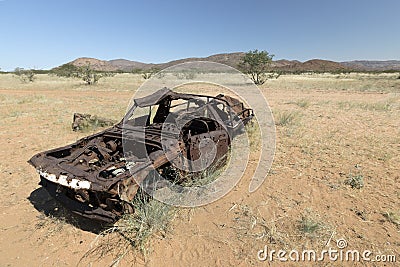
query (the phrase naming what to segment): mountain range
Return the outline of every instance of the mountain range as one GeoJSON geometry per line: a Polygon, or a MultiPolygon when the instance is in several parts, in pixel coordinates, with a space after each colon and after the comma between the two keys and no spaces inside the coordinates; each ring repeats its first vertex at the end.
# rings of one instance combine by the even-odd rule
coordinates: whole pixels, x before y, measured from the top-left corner
{"type": "MultiPolygon", "coordinates": [[[[303,71],[329,72],[340,71],[349,71],[353,70],[358,71],[375,71],[400,70],[400,61],[396,60],[380,61],[370,61],[364,60],[340,62],[318,59],[314,59],[303,62],[296,60],[290,60],[281,59],[272,62],[271,67],[273,70],[277,70],[293,72],[303,71]]],[[[210,61],[225,64],[232,67],[237,68],[241,59],[245,53],[243,52],[231,53],[217,54],[206,57],[200,57],[186,58],[163,63],[146,63],[124,59],[105,60],[83,57],[68,63],[77,66],[82,66],[90,64],[93,69],[101,71],[131,71],[136,69],[140,69],[144,70],[154,68],[163,69],[176,64],[192,61],[210,61]]]]}

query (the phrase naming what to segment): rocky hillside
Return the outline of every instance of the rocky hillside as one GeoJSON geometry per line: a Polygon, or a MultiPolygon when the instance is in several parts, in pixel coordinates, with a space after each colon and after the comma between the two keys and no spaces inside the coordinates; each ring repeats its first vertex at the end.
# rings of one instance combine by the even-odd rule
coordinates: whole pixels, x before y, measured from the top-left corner
{"type": "Polygon", "coordinates": [[[106,61],[110,66],[110,68],[117,68],[118,70],[129,71],[133,70],[134,69],[146,69],[151,67],[155,65],[156,64],[151,64],[134,61],[123,59],[116,59],[114,60],[106,61]]]}
{"type": "MultiPolygon", "coordinates": [[[[348,71],[352,70],[361,71],[372,71],[395,70],[400,70],[400,61],[393,60],[389,61],[359,61],[339,62],[317,59],[313,59],[308,61],[302,62],[295,60],[287,60],[284,59],[273,61],[272,65],[272,69],[290,72],[306,72],[310,71],[319,72],[327,72],[348,71]]],[[[186,58],[158,64],[140,62],[123,59],[118,59],[106,61],[93,58],[79,58],[69,63],[76,66],[82,66],[90,64],[95,70],[106,71],[115,71],[119,70],[126,71],[131,71],[135,69],[145,69],[156,68],[163,69],[173,65],[191,61],[210,61],[225,64],[235,68],[237,67],[245,52],[236,52],[232,53],[217,54],[206,57],[200,57],[186,58]]]]}
{"type": "Polygon", "coordinates": [[[285,71],[294,72],[331,72],[344,71],[349,70],[349,68],[339,63],[331,61],[318,59],[314,59],[304,62],[297,62],[293,64],[289,64],[282,66],[276,67],[276,69],[285,71]]]}
{"type": "Polygon", "coordinates": [[[400,70],[400,61],[396,60],[380,61],[366,61],[361,60],[359,61],[358,61],[341,62],[341,64],[346,66],[352,69],[359,70],[373,71],[394,70],[400,70]]]}
{"type": "Polygon", "coordinates": [[[75,66],[80,67],[85,66],[89,64],[93,69],[101,71],[115,71],[119,69],[108,62],[110,61],[106,61],[93,58],[89,58],[83,57],[84,58],[79,58],[69,63],[75,66]]]}

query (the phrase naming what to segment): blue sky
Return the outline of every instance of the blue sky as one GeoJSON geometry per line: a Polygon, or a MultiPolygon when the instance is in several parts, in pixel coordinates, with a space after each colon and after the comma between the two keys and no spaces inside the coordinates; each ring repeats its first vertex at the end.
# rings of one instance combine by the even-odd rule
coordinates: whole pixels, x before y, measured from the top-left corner
{"type": "Polygon", "coordinates": [[[186,57],[202,57],[217,53],[248,51],[253,49],[266,50],[275,55],[275,59],[297,59],[302,61],[317,58],[339,61],[362,59],[374,60],[400,59],[400,0],[363,1],[359,0],[337,0],[333,1],[317,0],[235,1],[202,0],[198,1],[152,1],[52,0],[0,0],[0,70],[12,70],[16,67],[46,69],[54,67],[80,57],[92,57],[106,60],[119,58],[123,58],[137,61],[158,63],[186,57]]]}

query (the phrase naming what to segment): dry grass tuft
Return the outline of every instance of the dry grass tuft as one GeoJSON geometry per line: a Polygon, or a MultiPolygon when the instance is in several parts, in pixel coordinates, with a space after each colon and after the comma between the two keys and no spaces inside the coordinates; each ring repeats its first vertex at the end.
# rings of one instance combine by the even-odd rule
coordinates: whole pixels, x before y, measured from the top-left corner
{"type": "Polygon", "coordinates": [[[327,223],[323,222],[319,214],[315,212],[310,209],[306,209],[301,218],[298,222],[297,227],[298,231],[303,235],[310,238],[315,239],[321,239],[325,242],[326,237],[330,236],[331,228],[327,223]]]}
{"type": "Polygon", "coordinates": [[[275,118],[275,124],[278,126],[287,126],[295,124],[298,120],[300,116],[300,113],[296,111],[285,111],[283,112],[278,112],[275,118]]]}
{"type": "Polygon", "coordinates": [[[160,238],[165,238],[168,233],[171,229],[171,223],[175,216],[175,208],[151,198],[141,191],[136,196],[132,203],[135,212],[132,214],[125,214],[116,224],[100,233],[93,242],[92,247],[81,259],[81,261],[87,259],[96,260],[101,259],[107,256],[112,256],[114,260],[111,265],[116,266],[127,254],[142,255],[146,261],[147,256],[151,251],[150,240],[155,237],[160,238]]]}
{"type": "Polygon", "coordinates": [[[235,218],[234,219],[234,225],[233,229],[235,230],[236,236],[239,240],[243,240],[250,239],[254,242],[257,240],[274,244],[279,244],[286,245],[287,243],[286,239],[287,235],[279,231],[276,224],[277,220],[268,221],[258,214],[258,211],[256,211],[251,207],[247,205],[240,204],[236,204],[230,209],[234,209],[235,218]]]}
{"type": "Polygon", "coordinates": [[[346,185],[348,185],[353,189],[360,189],[364,187],[364,179],[363,175],[359,174],[357,175],[349,174],[348,178],[344,181],[345,186],[346,185]]]}
{"type": "Polygon", "coordinates": [[[383,215],[388,221],[392,223],[398,227],[400,227],[400,214],[395,212],[389,211],[391,212],[387,212],[383,213],[383,215]]]}
{"type": "Polygon", "coordinates": [[[300,99],[294,102],[293,103],[298,106],[302,108],[308,108],[311,104],[309,100],[307,99],[300,99]]]}
{"type": "Polygon", "coordinates": [[[245,128],[248,138],[250,145],[250,150],[253,151],[258,150],[261,144],[261,133],[260,131],[258,122],[254,119],[253,118],[245,127],[245,128]]]}

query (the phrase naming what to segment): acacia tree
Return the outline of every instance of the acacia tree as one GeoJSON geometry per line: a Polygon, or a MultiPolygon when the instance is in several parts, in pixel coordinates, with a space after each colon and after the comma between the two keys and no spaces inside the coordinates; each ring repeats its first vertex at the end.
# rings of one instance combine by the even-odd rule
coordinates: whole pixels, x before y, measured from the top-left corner
{"type": "Polygon", "coordinates": [[[150,79],[153,75],[157,74],[160,70],[159,68],[153,67],[148,70],[144,70],[142,73],[142,77],[145,79],[150,79]]]}
{"type": "Polygon", "coordinates": [[[67,63],[53,70],[52,72],[58,76],[63,77],[68,77],[77,78],[81,79],[88,85],[96,84],[99,80],[100,79],[104,77],[111,77],[115,75],[115,73],[102,71],[102,72],[94,70],[89,63],[87,65],[80,67],[75,66],[69,63],[67,63]]]}
{"type": "Polygon", "coordinates": [[[79,68],[77,77],[82,79],[87,85],[96,84],[101,77],[105,76],[104,73],[99,73],[92,69],[90,65],[90,64],[87,65],[79,68]]]}
{"type": "Polygon", "coordinates": [[[267,75],[268,70],[269,71],[274,55],[270,54],[266,51],[259,51],[256,49],[246,53],[239,64],[239,68],[245,73],[250,75],[254,83],[258,85],[264,84],[266,80],[275,76],[273,74],[267,75]]]}
{"type": "Polygon", "coordinates": [[[64,64],[51,70],[50,73],[60,77],[72,78],[76,78],[78,76],[79,68],[74,65],[70,63],[65,63],[67,64],[64,64]]]}
{"type": "Polygon", "coordinates": [[[14,71],[14,74],[19,77],[22,82],[33,82],[35,78],[35,74],[32,68],[27,70],[22,68],[17,67],[14,71]]]}

